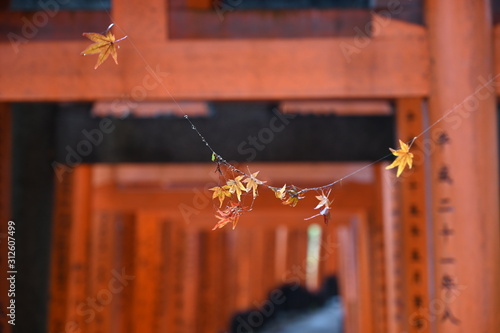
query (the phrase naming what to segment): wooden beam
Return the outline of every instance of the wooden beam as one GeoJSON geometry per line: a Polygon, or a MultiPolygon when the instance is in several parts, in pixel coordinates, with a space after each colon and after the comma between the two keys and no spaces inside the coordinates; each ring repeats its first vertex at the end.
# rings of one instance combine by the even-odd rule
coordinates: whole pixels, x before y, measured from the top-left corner
{"type": "Polygon", "coordinates": [[[354,36],[339,38],[268,39],[228,40],[206,39],[168,40],[168,9],[165,1],[153,0],[145,4],[141,0],[123,1],[115,0],[112,7],[111,18],[116,24],[114,30],[117,37],[128,36],[120,45],[118,67],[110,60],[96,70],[92,69],[96,61],[94,56],[82,57],[79,53],[89,44],[83,37],[77,41],[40,41],[36,35],[13,48],[10,42],[0,39],[0,65],[3,69],[0,75],[0,101],[13,101],[126,100],[134,102],[175,98],[197,100],[335,98],[379,98],[403,96],[425,96],[428,91],[428,55],[425,28],[373,15],[371,23],[375,32],[361,25],[354,36]]]}
{"type": "Polygon", "coordinates": [[[500,266],[498,168],[496,97],[491,85],[484,86],[490,76],[494,78],[491,13],[491,4],[489,0],[473,1],[461,0],[449,1],[426,1],[426,15],[428,19],[430,52],[432,58],[430,106],[430,123],[437,121],[451,110],[455,110],[430,130],[431,144],[429,150],[432,168],[431,181],[434,242],[435,283],[434,308],[429,304],[431,317],[438,332],[494,332],[500,325],[498,310],[500,306],[500,266]]]}
{"type": "MultiPolygon", "coordinates": [[[[100,164],[93,166],[94,186],[98,187],[108,185],[124,188],[132,188],[137,185],[144,186],[148,185],[155,186],[160,190],[170,189],[183,190],[192,190],[194,186],[202,186],[219,180],[216,174],[214,178],[214,163],[207,163],[177,163],[159,164],[155,163],[145,164],[131,163],[109,164],[100,164]]],[[[261,177],[275,186],[289,183],[292,178],[295,185],[323,185],[360,169],[366,166],[367,162],[307,162],[279,163],[254,163],[243,165],[243,169],[248,166],[251,170],[260,170],[261,177]]],[[[374,182],[375,176],[373,168],[366,168],[349,177],[349,182],[368,184],[374,182]]]]}
{"type": "Polygon", "coordinates": [[[392,106],[388,100],[322,100],[312,100],[308,101],[284,101],[280,103],[279,108],[283,113],[303,114],[329,115],[333,114],[341,116],[363,116],[384,115],[388,115],[392,114],[392,106]]]}
{"type": "Polygon", "coordinates": [[[84,41],[29,43],[21,45],[19,54],[13,53],[8,43],[0,43],[0,66],[4,69],[0,73],[0,101],[95,100],[104,99],[133,101],[156,100],[168,98],[204,100],[254,99],[347,98],[379,98],[409,96],[425,96],[428,92],[427,70],[428,66],[427,42],[424,33],[419,31],[408,34],[384,36],[366,40],[362,47],[356,43],[357,38],[282,40],[267,40],[261,39],[230,41],[211,40],[207,41],[164,42],[160,39],[152,41],[131,38],[121,42],[118,67],[110,60],[94,71],[95,57],[78,55],[89,44],[84,41]],[[354,47],[358,53],[351,55],[345,53],[348,47],[354,47]]]}
{"type": "MultiPolygon", "coordinates": [[[[186,40],[201,39],[215,39],[284,38],[306,38],[310,37],[323,38],[354,36],[365,29],[372,17],[368,10],[356,9],[330,9],[326,8],[316,9],[312,8],[272,10],[258,9],[242,9],[237,5],[238,1],[232,0],[206,0],[207,8],[188,8],[184,0],[170,1],[170,25],[169,38],[186,40]]],[[[371,31],[365,33],[370,36],[371,31]]]]}

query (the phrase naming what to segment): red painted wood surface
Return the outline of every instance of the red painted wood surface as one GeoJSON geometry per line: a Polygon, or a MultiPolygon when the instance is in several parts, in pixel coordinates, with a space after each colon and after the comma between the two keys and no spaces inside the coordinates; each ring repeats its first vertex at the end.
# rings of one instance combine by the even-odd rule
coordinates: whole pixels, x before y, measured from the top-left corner
{"type": "MultiPolygon", "coordinates": [[[[377,260],[378,266],[376,271],[384,270],[384,278],[382,282],[379,281],[377,285],[384,287],[375,289],[385,291],[375,299],[382,299],[383,306],[376,305],[375,310],[386,314],[381,317],[382,324],[385,320],[386,327],[384,331],[391,333],[398,333],[403,331],[406,324],[404,316],[404,304],[403,297],[405,292],[403,282],[403,258],[401,254],[403,250],[402,237],[402,227],[400,209],[400,193],[399,189],[395,184],[395,174],[385,170],[387,163],[381,163],[376,173],[377,179],[380,189],[378,196],[377,214],[380,219],[377,224],[382,226],[383,242],[383,260],[377,260]]],[[[374,238],[380,241],[380,234],[374,238]]],[[[379,253],[376,257],[380,257],[379,253]]]]}
{"type": "Polygon", "coordinates": [[[354,37],[360,32],[370,36],[372,31],[364,28],[370,25],[371,11],[364,9],[348,9],[314,8],[269,10],[263,9],[242,9],[239,1],[205,0],[170,0],[169,5],[169,13],[168,18],[170,39],[236,39],[259,38],[309,38],[354,37]]]}
{"type": "MultiPolygon", "coordinates": [[[[171,98],[198,100],[332,98],[381,98],[401,96],[422,96],[428,94],[428,56],[425,30],[421,27],[395,20],[388,21],[375,15],[371,23],[380,27],[373,35],[360,41],[354,37],[289,39],[201,40],[178,41],[168,40],[168,9],[165,1],[159,0],[144,2],[136,0],[114,2],[111,16],[116,24],[116,37],[130,36],[120,44],[118,67],[110,61],[93,71],[96,58],[91,56],[82,57],[79,53],[90,43],[82,37],[68,41],[39,41],[36,36],[19,45],[16,53],[9,42],[0,42],[0,66],[4,69],[0,74],[0,101],[105,100],[126,99],[136,101],[171,98]]],[[[110,22],[103,22],[102,31],[110,22]]]]}
{"type": "Polygon", "coordinates": [[[432,301],[440,305],[432,311],[437,332],[497,331],[500,324],[498,313],[500,306],[500,258],[498,158],[497,103],[494,86],[484,86],[489,77],[495,77],[492,39],[491,1],[461,1],[427,1],[426,13],[428,18],[430,52],[433,59],[431,89],[429,104],[429,119],[432,124],[453,108],[454,112],[428,132],[432,140],[430,146],[432,203],[435,283],[432,301]]]}
{"type": "MultiPolygon", "coordinates": [[[[430,261],[428,238],[426,190],[428,192],[428,174],[426,166],[428,165],[424,151],[425,137],[413,142],[412,149],[414,156],[413,168],[404,172],[395,186],[399,186],[401,195],[400,209],[402,232],[401,236],[403,263],[402,267],[404,274],[404,322],[406,331],[419,333],[430,332],[433,325],[429,316],[429,286],[433,281],[430,277],[430,261]]],[[[410,142],[425,129],[426,125],[424,121],[426,114],[425,106],[422,99],[416,98],[396,100],[397,137],[405,142],[410,142]]]]}
{"type": "MultiPolygon", "coordinates": [[[[61,327],[71,319],[85,332],[109,331],[110,327],[127,329],[131,332],[166,330],[170,332],[213,332],[227,329],[232,314],[236,311],[260,306],[269,292],[284,282],[306,284],[308,231],[310,223],[303,219],[313,214],[314,196],[304,199],[297,208],[283,207],[270,191],[261,191],[253,211],[242,216],[236,231],[229,228],[211,231],[215,222],[214,209],[210,193],[198,190],[212,185],[213,165],[126,166],[80,166],[63,182],[58,184],[53,256],[60,259],[54,260],[50,325],[52,329],[61,327]],[[131,278],[115,292],[113,288],[121,286],[112,279],[123,269],[131,278]],[[98,311],[88,312],[93,307],[78,308],[79,304],[88,304],[88,297],[96,300],[98,311]],[[181,208],[191,207],[192,215],[181,214],[181,208]]],[[[330,225],[325,226],[320,218],[316,221],[322,232],[321,260],[317,259],[319,283],[327,275],[335,273],[351,294],[348,318],[353,326],[349,332],[375,332],[371,316],[377,283],[372,277],[374,257],[370,250],[372,216],[379,216],[372,198],[381,190],[373,169],[369,167],[335,189],[335,208],[330,225]],[[340,243],[337,237],[338,226],[343,226],[354,242],[340,243]]],[[[295,175],[298,186],[313,186],[332,178],[336,178],[358,168],[360,164],[305,164],[293,166],[285,164],[251,165],[273,182],[280,182],[282,178],[295,175]],[[306,168],[326,171],[321,173],[305,172],[306,168]]]]}
{"type": "MultiPolygon", "coordinates": [[[[85,13],[59,12],[32,36],[24,36],[26,43],[12,44],[2,33],[0,39],[0,101],[130,100],[134,102],[163,100],[170,98],[193,100],[270,99],[392,99],[430,97],[430,119],[432,123],[491,79],[500,71],[500,28],[491,26],[489,1],[427,1],[427,28],[394,20],[383,26],[383,18],[373,15],[372,23],[381,25],[361,45],[352,37],[281,39],[255,38],[242,40],[172,39],[172,12],[166,1],[114,1],[111,18],[105,12],[85,13]],[[118,36],[129,35],[121,44],[118,67],[110,61],[94,72],[95,57],[82,57],[78,55],[89,43],[78,34],[86,30],[103,31],[112,18],[116,22],[118,36]],[[354,46],[356,53],[346,54],[345,48],[354,46]]],[[[460,109],[428,132],[436,140],[445,128],[449,142],[432,148],[433,241],[435,245],[435,292],[426,308],[443,299],[441,295],[457,294],[458,287],[467,286],[453,302],[429,315],[439,332],[469,331],[500,326],[494,317],[500,306],[496,282],[499,278],[498,201],[498,155],[496,144],[495,94],[500,93],[500,85],[494,83],[475,108],[482,112],[460,109]]],[[[54,257],[62,265],[53,267],[52,296],[63,301],[64,306],[53,305],[50,327],[61,328],[72,321],[85,328],[90,315],[79,315],[75,310],[85,297],[102,290],[107,278],[99,273],[111,258],[125,267],[140,270],[129,247],[122,244],[139,244],[136,211],[130,209],[130,204],[140,206],[147,219],[156,219],[147,214],[173,199],[164,193],[140,196],[133,192],[115,192],[117,184],[100,187],[93,198],[89,200],[89,171],[75,171],[76,183],[66,188],[61,184],[60,200],[55,212],[55,236],[70,231],[71,239],[56,239],[54,257]],[[89,235],[101,226],[105,235],[127,229],[107,245],[98,234],[93,244],[89,235]],[[100,248],[107,261],[89,260],[87,252],[100,253],[100,248]],[[62,195],[67,195],[78,203],[64,202],[62,195]],[[70,286],[80,286],[83,280],[90,289],[70,286]],[[89,213],[99,209],[99,215],[89,213]]],[[[391,201],[388,187],[354,199],[341,199],[348,191],[341,192],[337,199],[343,207],[359,207],[359,201],[368,202],[382,192],[386,200],[368,204],[362,210],[377,211],[384,221],[370,227],[370,240],[384,243],[384,252],[373,251],[377,269],[385,272],[385,278],[377,278],[377,286],[386,281],[387,293],[375,293],[373,298],[386,305],[387,331],[400,332],[407,318],[404,309],[410,306],[405,297],[413,290],[402,286],[406,273],[397,252],[404,254],[401,237],[409,237],[406,225],[399,224],[400,215],[391,215],[395,197],[391,201]]],[[[199,262],[204,250],[199,248],[207,225],[192,214],[195,231],[170,230],[169,217],[160,214],[162,238],[154,246],[162,248],[168,239],[176,247],[165,249],[199,262]],[[190,239],[191,251],[175,240],[190,239]]],[[[156,325],[184,326],[194,314],[192,297],[204,282],[195,279],[206,267],[195,265],[184,267],[177,277],[161,271],[159,276],[179,282],[179,276],[190,275],[190,288],[174,294],[177,299],[190,299],[180,314],[156,325]]],[[[279,228],[264,235],[255,235],[256,239],[273,239],[277,247],[273,271],[278,276],[285,274],[288,264],[303,251],[284,248],[289,239],[302,239],[301,231],[279,228]],[[286,264],[275,260],[288,257],[286,264]]],[[[108,316],[115,316],[122,327],[134,327],[135,323],[126,305],[139,296],[133,288],[125,288],[113,301],[113,310],[103,310],[106,316],[96,315],[101,321],[87,325],[99,329],[109,327],[108,316]]],[[[37,13],[17,13],[0,12],[0,31],[22,35],[23,23],[34,19],[37,13]]],[[[227,237],[227,246],[240,253],[247,253],[244,237],[236,233],[227,237]]],[[[244,290],[234,297],[234,304],[247,304],[253,291],[244,290]]],[[[338,270],[339,262],[329,258],[321,269],[325,272],[338,270]]],[[[238,262],[238,272],[249,272],[249,262],[238,262]]],[[[190,202],[193,193],[181,192],[176,197],[190,202]]],[[[244,285],[247,277],[239,273],[237,283],[244,285]]],[[[360,193],[371,186],[352,185],[360,193]]],[[[238,17],[239,13],[227,18],[228,23],[238,17]]],[[[196,36],[196,29],[191,29],[189,38],[196,36]]],[[[312,177],[303,183],[321,181],[312,177]]],[[[378,329],[386,324],[373,323],[378,329]]],[[[4,153],[7,146],[3,143],[0,147],[4,153]]],[[[4,170],[0,179],[6,179],[4,170]]]]}
{"type": "Polygon", "coordinates": [[[96,315],[87,301],[91,294],[90,286],[85,283],[89,270],[90,208],[90,166],[81,166],[65,176],[60,183],[56,178],[56,187],[54,211],[50,293],[51,305],[49,309],[48,331],[60,332],[87,327],[87,320],[96,315]]]}

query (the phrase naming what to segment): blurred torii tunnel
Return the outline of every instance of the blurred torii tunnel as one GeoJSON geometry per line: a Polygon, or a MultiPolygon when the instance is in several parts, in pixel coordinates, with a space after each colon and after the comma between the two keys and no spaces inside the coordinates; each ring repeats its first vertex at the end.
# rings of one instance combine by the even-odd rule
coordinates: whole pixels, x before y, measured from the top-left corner
{"type": "Polygon", "coordinates": [[[295,283],[316,293],[327,276],[338,276],[345,332],[494,332],[500,325],[499,257],[497,77],[499,73],[498,1],[359,1],[356,8],[309,1],[300,8],[268,8],[261,4],[201,1],[117,1],[90,11],[64,7],[62,2],[30,11],[19,3],[1,7],[0,108],[0,233],[9,236],[8,220],[15,223],[16,255],[15,298],[9,296],[7,239],[2,237],[1,274],[2,331],[25,332],[217,332],[227,330],[232,315],[263,304],[282,283],[295,283]],[[335,187],[331,224],[325,226],[320,219],[306,222],[317,202],[309,195],[295,209],[281,205],[272,192],[261,191],[253,210],[242,216],[236,229],[211,230],[217,205],[207,187],[216,184],[209,152],[182,116],[187,113],[216,151],[244,170],[258,171],[270,184],[315,187],[357,172],[335,187]],[[113,19],[117,36],[129,35],[120,45],[118,67],[110,60],[93,71],[96,58],[78,56],[88,45],[80,33],[104,30],[113,19]],[[396,180],[385,161],[364,168],[389,153],[388,148],[414,138],[414,167],[396,180]],[[14,318],[7,307],[15,300],[14,318]]]}

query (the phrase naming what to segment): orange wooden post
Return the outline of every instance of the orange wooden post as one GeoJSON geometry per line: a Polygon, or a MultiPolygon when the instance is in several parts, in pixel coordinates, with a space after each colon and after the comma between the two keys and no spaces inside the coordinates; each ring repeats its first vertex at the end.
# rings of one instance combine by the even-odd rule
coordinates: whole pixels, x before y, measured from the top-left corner
{"type": "Polygon", "coordinates": [[[170,332],[179,332],[188,331],[194,323],[196,317],[196,313],[192,298],[194,293],[198,290],[196,287],[197,280],[196,269],[192,275],[187,267],[192,267],[198,264],[196,257],[196,247],[192,243],[192,237],[190,237],[191,241],[188,241],[188,233],[182,227],[181,221],[175,221],[170,219],[162,223],[161,229],[163,230],[162,245],[158,255],[161,257],[160,262],[160,267],[156,267],[160,272],[160,286],[158,290],[160,307],[157,311],[157,315],[165,318],[160,318],[164,326],[160,326],[159,330],[164,330],[170,332]]]}
{"type": "Polygon", "coordinates": [[[374,206],[374,212],[372,220],[370,224],[370,240],[372,267],[372,278],[373,300],[372,304],[374,323],[374,332],[385,332],[390,333],[388,321],[389,317],[388,295],[390,286],[387,279],[387,272],[386,253],[389,241],[385,236],[384,229],[385,222],[389,224],[393,221],[385,215],[391,215],[392,210],[387,211],[383,209],[392,202],[384,202],[391,198],[383,194],[391,188],[392,184],[383,178],[385,170],[381,171],[382,164],[378,164],[375,170],[375,185],[375,197],[377,201],[374,206]]]}
{"type": "Polygon", "coordinates": [[[252,246],[251,251],[249,254],[251,259],[252,279],[252,301],[253,305],[258,304],[261,300],[265,298],[267,290],[264,290],[265,277],[268,265],[266,261],[267,256],[265,252],[264,235],[263,230],[259,228],[255,228],[252,233],[252,246]]]}
{"type": "Polygon", "coordinates": [[[321,243],[319,259],[319,272],[320,284],[325,277],[332,275],[338,276],[338,254],[337,254],[339,246],[337,236],[337,226],[332,223],[328,225],[322,227],[321,243]]]}
{"type": "MultiPolygon", "coordinates": [[[[5,312],[9,301],[7,297],[8,285],[6,278],[7,264],[7,243],[8,239],[7,228],[7,223],[11,217],[10,206],[11,186],[10,182],[11,176],[11,125],[11,113],[10,106],[6,104],[0,104],[0,246],[0,305],[2,310],[5,312]]],[[[0,331],[5,332],[10,332],[10,326],[7,322],[10,318],[3,314],[0,318],[0,331]]]]}
{"type": "Polygon", "coordinates": [[[366,215],[362,212],[345,214],[340,215],[338,211],[333,221],[337,226],[338,238],[340,248],[339,255],[339,266],[341,294],[345,313],[344,320],[345,332],[351,333],[364,332],[374,332],[373,322],[372,299],[372,293],[370,289],[371,279],[371,272],[369,262],[368,233],[368,225],[366,215]]]}
{"type": "Polygon", "coordinates": [[[275,275],[276,257],[276,234],[274,228],[263,228],[264,237],[264,253],[265,273],[263,276],[263,287],[266,293],[269,293],[272,289],[277,287],[278,279],[275,275]]]}
{"type": "Polygon", "coordinates": [[[166,296],[158,294],[158,288],[161,283],[159,268],[161,264],[160,256],[161,242],[161,230],[158,218],[153,212],[138,212],[137,218],[135,247],[136,245],[134,280],[132,281],[134,292],[133,314],[134,318],[133,328],[133,332],[149,331],[153,332],[157,330],[159,319],[157,316],[159,309],[159,298],[166,296]]]}
{"type": "Polygon", "coordinates": [[[199,285],[199,280],[205,278],[199,274],[199,232],[196,230],[186,231],[185,241],[183,245],[185,252],[183,266],[183,280],[178,283],[183,283],[183,296],[184,304],[183,315],[184,331],[189,332],[194,332],[195,330],[197,317],[196,316],[196,307],[199,291],[198,287],[199,285]]]}
{"type": "Polygon", "coordinates": [[[356,251],[358,264],[359,282],[358,289],[359,287],[360,304],[358,316],[359,316],[360,330],[359,332],[373,332],[373,314],[372,301],[371,278],[372,276],[369,263],[369,250],[368,246],[369,242],[368,237],[368,225],[366,216],[363,214],[359,214],[351,219],[351,227],[358,243],[356,251]]]}
{"type": "Polygon", "coordinates": [[[399,192],[395,185],[395,175],[385,169],[386,164],[382,163],[377,166],[376,173],[377,182],[379,190],[378,216],[383,222],[384,263],[385,281],[385,300],[386,314],[385,318],[387,325],[387,333],[400,333],[403,329],[404,324],[403,321],[402,292],[403,272],[401,251],[402,249],[402,238],[400,213],[397,208],[399,199],[399,192]]]}
{"type": "Polygon", "coordinates": [[[307,255],[307,240],[308,242],[307,228],[290,228],[289,231],[289,236],[287,245],[288,249],[287,265],[287,269],[293,273],[289,275],[293,278],[293,283],[296,283],[296,281],[300,281],[300,283],[304,288],[306,284],[306,268],[305,264],[307,255]]]}
{"type": "Polygon", "coordinates": [[[214,332],[219,330],[220,318],[219,314],[221,310],[217,302],[219,296],[222,288],[224,275],[221,270],[222,260],[221,254],[224,247],[222,243],[223,235],[221,232],[206,231],[201,233],[202,245],[200,248],[200,258],[201,262],[200,273],[202,277],[200,280],[200,290],[198,308],[198,332],[214,332]]]}
{"type": "Polygon", "coordinates": [[[430,104],[430,123],[435,122],[453,108],[454,112],[430,130],[431,143],[430,152],[432,171],[431,177],[435,273],[435,294],[429,305],[438,332],[495,332],[500,326],[500,284],[500,273],[498,169],[496,98],[491,80],[496,75],[493,70],[491,2],[487,0],[470,1],[466,0],[426,1],[426,11],[429,28],[429,39],[432,62],[430,104]]]}
{"type": "Polygon", "coordinates": [[[135,217],[133,213],[129,212],[121,212],[114,214],[113,229],[112,227],[115,247],[113,265],[112,267],[113,271],[112,275],[115,279],[110,289],[113,295],[111,310],[113,329],[119,332],[131,328],[134,319],[132,303],[134,304],[132,283],[134,279],[129,277],[133,275],[135,249],[134,245],[135,231],[135,217]],[[116,277],[123,274],[128,277],[124,280],[120,280],[116,277]]]}
{"type": "MultiPolygon", "coordinates": [[[[110,279],[113,278],[112,272],[114,243],[112,226],[113,216],[111,212],[94,213],[91,219],[90,238],[89,275],[88,286],[89,284],[88,296],[95,301],[95,311],[93,311],[93,315],[86,319],[88,323],[87,329],[83,332],[103,332],[111,330],[112,326],[111,309],[113,305],[113,295],[108,288],[110,279]]],[[[70,284],[70,288],[82,288],[76,284],[70,284]]],[[[147,324],[147,317],[144,317],[144,323],[147,324]]],[[[143,294],[148,294],[145,290],[143,294]]],[[[89,304],[93,304],[92,300],[89,304]]]]}
{"type": "Polygon", "coordinates": [[[69,234],[58,235],[58,237],[67,238],[69,243],[68,253],[64,254],[68,256],[69,265],[67,273],[68,277],[68,286],[66,299],[67,305],[67,323],[74,322],[77,327],[85,327],[87,318],[77,312],[78,307],[85,302],[88,296],[88,289],[86,288],[88,269],[88,253],[91,206],[90,207],[91,193],[91,165],[82,165],[74,169],[72,177],[74,182],[70,198],[71,202],[71,226],[69,234]]]}
{"type": "Polygon", "coordinates": [[[67,291],[69,287],[68,275],[69,267],[69,260],[68,251],[70,247],[70,239],[66,236],[71,233],[72,215],[72,206],[71,204],[73,196],[74,174],[70,174],[60,182],[56,183],[55,189],[52,240],[51,271],[50,276],[50,298],[48,328],[49,332],[62,332],[66,329],[67,307],[67,291]]]}
{"type": "Polygon", "coordinates": [[[242,310],[247,308],[251,299],[251,291],[250,287],[251,279],[251,264],[247,254],[251,246],[251,241],[248,236],[248,230],[237,229],[234,231],[236,234],[236,242],[234,245],[234,257],[233,261],[235,264],[234,269],[236,276],[235,276],[237,287],[234,293],[235,295],[235,310],[242,310]]]}
{"type": "Polygon", "coordinates": [[[56,178],[56,186],[53,225],[53,239],[51,271],[49,317],[48,325],[51,332],[74,330],[80,329],[85,331],[90,314],[86,312],[91,309],[89,304],[86,304],[88,293],[87,283],[88,261],[88,245],[90,214],[90,180],[91,170],[89,165],[83,165],[74,169],[60,181],[56,178]]]}
{"type": "Polygon", "coordinates": [[[165,287],[165,292],[161,297],[166,298],[165,303],[165,317],[163,321],[166,327],[165,330],[171,332],[177,332],[182,330],[183,322],[185,317],[181,315],[185,312],[185,306],[183,294],[183,285],[181,281],[184,279],[193,279],[184,274],[182,267],[187,264],[185,261],[185,252],[183,247],[184,237],[184,230],[179,229],[173,221],[167,221],[162,229],[165,228],[165,249],[162,245],[162,254],[161,265],[164,267],[166,275],[162,280],[165,287]]]}
{"type": "Polygon", "coordinates": [[[227,306],[228,300],[232,291],[227,288],[227,282],[230,277],[230,273],[231,267],[227,266],[228,250],[227,233],[234,231],[227,229],[221,232],[212,235],[212,240],[215,244],[212,243],[211,247],[215,248],[215,257],[210,267],[210,273],[212,296],[213,297],[211,303],[215,309],[212,315],[213,329],[207,330],[209,332],[213,332],[224,331],[228,325],[227,306]]]}
{"type": "MultiPolygon", "coordinates": [[[[401,176],[399,184],[401,193],[400,212],[402,227],[403,264],[404,272],[404,289],[403,296],[405,307],[405,313],[403,317],[403,323],[409,332],[430,332],[430,326],[427,317],[429,298],[429,270],[427,238],[426,181],[425,157],[423,151],[422,138],[413,143],[412,150],[415,156],[413,169],[405,171],[401,176]]],[[[407,143],[424,130],[423,102],[421,98],[408,98],[396,100],[397,126],[398,138],[407,143]]]]}

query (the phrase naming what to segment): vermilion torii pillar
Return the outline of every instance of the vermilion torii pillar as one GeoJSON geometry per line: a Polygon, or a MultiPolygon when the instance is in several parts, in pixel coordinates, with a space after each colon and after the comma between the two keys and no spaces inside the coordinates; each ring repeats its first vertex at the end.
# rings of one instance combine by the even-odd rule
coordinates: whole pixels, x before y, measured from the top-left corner
{"type": "Polygon", "coordinates": [[[429,130],[431,141],[428,156],[431,160],[431,184],[434,251],[434,288],[429,305],[428,321],[439,332],[495,332],[500,326],[500,277],[498,157],[496,123],[496,96],[493,82],[497,74],[493,72],[493,38],[491,16],[491,3],[487,0],[427,0],[425,9],[428,28],[431,60],[429,119],[431,125],[449,113],[444,119],[429,130]]]}

